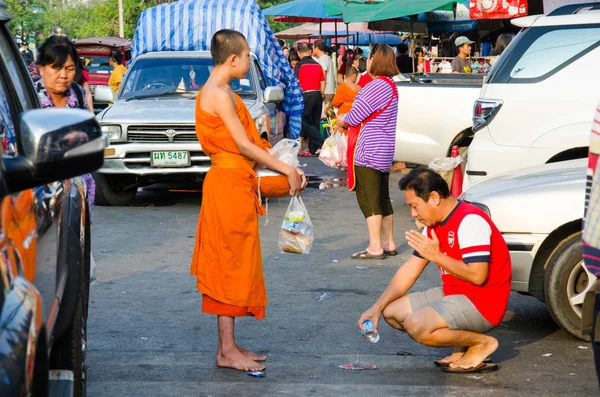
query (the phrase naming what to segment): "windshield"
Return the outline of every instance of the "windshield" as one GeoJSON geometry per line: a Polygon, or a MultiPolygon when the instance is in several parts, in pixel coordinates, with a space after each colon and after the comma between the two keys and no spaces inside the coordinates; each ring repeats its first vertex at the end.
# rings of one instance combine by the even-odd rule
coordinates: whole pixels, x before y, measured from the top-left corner
{"type": "Polygon", "coordinates": [[[80,56],[84,66],[89,73],[95,73],[108,74],[112,73],[112,68],[109,64],[109,60],[108,56],[80,56]]]}
{"type": "MultiPolygon", "coordinates": [[[[175,94],[195,96],[199,90],[206,82],[213,68],[212,59],[203,58],[168,58],[160,59],[145,59],[135,62],[128,74],[119,98],[130,98],[160,96],[167,94],[175,94]]],[[[245,79],[235,79],[230,84],[233,91],[243,97],[255,97],[255,92],[249,72],[245,79]]]]}

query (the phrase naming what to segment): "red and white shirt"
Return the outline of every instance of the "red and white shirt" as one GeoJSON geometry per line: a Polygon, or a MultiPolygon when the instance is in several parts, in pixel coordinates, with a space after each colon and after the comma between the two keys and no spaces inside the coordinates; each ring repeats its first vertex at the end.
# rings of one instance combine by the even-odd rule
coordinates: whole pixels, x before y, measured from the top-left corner
{"type": "MultiPolygon", "coordinates": [[[[485,212],[473,205],[465,202],[459,201],[457,205],[444,221],[430,228],[426,227],[422,232],[430,239],[432,229],[440,241],[440,251],[456,260],[462,260],[465,264],[481,262],[489,262],[488,276],[485,282],[481,285],[462,280],[450,274],[439,266],[444,296],[455,295],[465,295],[491,324],[498,325],[503,319],[507,306],[511,284],[511,263],[508,248],[500,232],[485,212]]],[[[422,258],[415,250],[414,255],[422,258]]]]}

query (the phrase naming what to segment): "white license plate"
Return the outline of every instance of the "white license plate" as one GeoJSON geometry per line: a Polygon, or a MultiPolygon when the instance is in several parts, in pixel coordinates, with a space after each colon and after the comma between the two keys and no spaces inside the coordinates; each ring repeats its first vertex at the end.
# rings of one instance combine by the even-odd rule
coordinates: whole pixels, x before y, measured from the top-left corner
{"type": "Polygon", "coordinates": [[[156,151],[151,153],[151,165],[155,167],[186,167],[191,165],[190,159],[188,151],[156,151]]]}

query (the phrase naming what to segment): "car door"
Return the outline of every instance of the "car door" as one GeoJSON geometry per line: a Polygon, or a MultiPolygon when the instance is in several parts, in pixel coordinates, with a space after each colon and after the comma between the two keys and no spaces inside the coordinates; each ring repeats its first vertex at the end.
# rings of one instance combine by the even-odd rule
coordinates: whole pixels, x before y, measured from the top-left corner
{"type": "MultiPolygon", "coordinates": [[[[2,202],[4,214],[12,214],[10,220],[3,217],[3,226],[14,227],[2,231],[20,256],[25,279],[34,284],[41,297],[41,307],[42,321],[46,326],[50,339],[56,318],[61,297],[65,287],[67,274],[66,255],[66,244],[58,244],[62,224],[67,225],[64,209],[68,206],[69,181],[58,181],[8,196],[2,202]]],[[[39,102],[20,56],[12,50],[6,30],[2,28],[3,32],[0,38],[0,67],[5,85],[4,96],[0,98],[0,112],[5,120],[9,117],[15,122],[23,111],[39,108],[39,102]]],[[[7,130],[5,136],[5,156],[15,156],[18,152],[18,145],[16,141],[16,122],[13,127],[7,130]]]]}

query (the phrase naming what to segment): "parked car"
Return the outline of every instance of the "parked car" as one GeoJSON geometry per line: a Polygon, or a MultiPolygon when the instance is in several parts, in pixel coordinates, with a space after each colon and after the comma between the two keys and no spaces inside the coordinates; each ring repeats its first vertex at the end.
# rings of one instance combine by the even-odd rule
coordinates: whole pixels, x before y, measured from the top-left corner
{"type": "Polygon", "coordinates": [[[473,203],[487,212],[503,235],[510,252],[512,264],[512,290],[533,296],[545,303],[551,316],[559,325],[578,338],[586,339],[580,332],[581,311],[584,297],[596,278],[592,273],[587,272],[583,264],[581,248],[581,234],[585,192],[587,159],[579,159],[526,168],[501,174],[470,186],[462,196],[463,200],[473,203]]]}
{"type": "MultiPolygon", "coordinates": [[[[134,200],[138,187],[156,183],[201,181],[210,167],[210,158],[203,153],[195,131],[195,99],[200,88],[208,78],[213,64],[209,51],[171,51],[167,52],[152,52],[141,55],[134,60],[115,98],[111,89],[107,87],[97,87],[96,97],[115,103],[97,116],[103,131],[110,136],[110,145],[107,149],[104,166],[95,174],[96,184],[96,204],[101,205],[127,206],[134,200]]],[[[235,79],[231,84],[233,91],[240,95],[251,114],[262,138],[275,142],[283,136],[283,124],[275,121],[284,114],[278,110],[277,104],[284,99],[284,91],[279,87],[268,87],[256,57],[252,54],[250,71],[245,79],[235,79]]]]}
{"type": "Polygon", "coordinates": [[[428,165],[430,161],[437,157],[449,156],[453,145],[461,147],[469,146],[473,137],[472,126],[472,112],[473,104],[480,94],[484,76],[475,74],[411,74],[400,80],[396,78],[398,91],[398,111],[395,156],[394,160],[423,165],[428,165]]]}
{"type": "Polygon", "coordinates": [[[106,140],[92,114],[83,110],[50,108],[42,110],[27,70],[7,26],[10,16],[3,1],[0,1],[0,115],[2,130],[10,144],[0,146],[2,166],[0,170],[0,309],[0,397],[29,396],[86,396],[86,332],[90,271],[90,214],[84,181],[79,176],[101,167],[106,140]]]}
{"type": "Polygon", "coordinates": [[[600,8],[597,2],[559,8],[546,16],[537,15],[514,19],[510,22],[523,29],[496,62],[482,88],[480,97],[474,104],[473,128],[474,138],[468,150],[465,185],[475,182],[505,171],[541,164],[587,157],[589,134],[600,91],[600,75],[592,73],[600,62],[600,8]]]}
{"type": "MultiPolygon", "coordinates": [[[[93,95],[97,86],[107,86],[110,75],[112,72],[112,68],[109,64],[109,55],[111,51],[117,51],[121,53],[123,65],[126,65],[131,58],[131,41],[127,39],[115,37],[92,37],[79,39],[73,41],[77,49],[78,54],[84,64],[90,75],[90,88],[93,95]]],[[[107,101],[97,101],[94,96],[94,110],[98,113],[109,105],[107,101]]]]}

